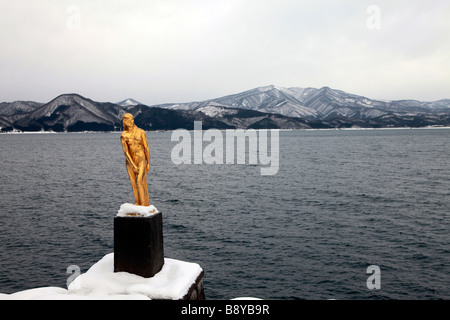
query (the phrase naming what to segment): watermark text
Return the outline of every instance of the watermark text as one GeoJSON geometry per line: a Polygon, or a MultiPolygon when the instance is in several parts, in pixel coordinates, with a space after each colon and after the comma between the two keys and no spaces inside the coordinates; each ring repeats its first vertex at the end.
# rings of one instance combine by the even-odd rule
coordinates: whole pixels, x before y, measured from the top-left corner
{"type": "Polygon", "coordinates": [[[171,156],[172,162],[177,165],[182,164],[242,164],[261,165],[260,172],[261,175],[274,175],[278,173],[279,167],[279,129],[273,129],[269,130],[239,129],[227,130],[223,131],[215,129],[202,130],[202,121],[195,121],[193,135],[188,130],[182,129],[175,130],[172,134],[171,141],[179,141],[172,149],[171,156]],[[267,136],[270,131],[270,140],[267,136]],[[208,144],[204,147],[204,142],[208,144]]]}
{"type": "Polygon", "coordinates": [[[366,282],[366,284],[367,288],[371,290],[376,289],[381,289],[381,271],[379,266],[374,265],[370,265],[367,269],[366,274],[371,274],[368,278],[366,282]]]}

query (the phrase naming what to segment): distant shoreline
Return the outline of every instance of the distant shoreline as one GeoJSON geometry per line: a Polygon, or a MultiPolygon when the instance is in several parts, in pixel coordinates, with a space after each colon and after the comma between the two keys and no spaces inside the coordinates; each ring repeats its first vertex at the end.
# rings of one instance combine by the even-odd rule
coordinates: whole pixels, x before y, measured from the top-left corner
{"type": "MultiPolygon", "coordinates": [[[[450,129],[450,126],[427,126],[425,127],[392,127],[370,128],[316,128],[294,129],[251,129],[252,130],[268,130],[291,131],[358,131],[381,130],[413,130],[417,129],[421,130],[428,129],[450,129]]],[[[22,131],[15,130],[11,131],[0,131],[0,134],[68,134],[91,133],[96,133],[100,134],[111,133],[120,133],[123,131],[74,131],[70,132],[42,131],[22,131]]],[[[180,129],[173,130],[144,130],[147,132],[171,132],[175,131],[180,129]]],[[[217,129],[221,131],[234,130],[238,130],[236,129],[217,129]]],[[[181,128],[182,130],[195,131],[181,128]]],[[[248,129],[241,129],[245,131],[250,129],[248,129]]],[[[207,129],[203,129],[204,132],[207,129]]]]}

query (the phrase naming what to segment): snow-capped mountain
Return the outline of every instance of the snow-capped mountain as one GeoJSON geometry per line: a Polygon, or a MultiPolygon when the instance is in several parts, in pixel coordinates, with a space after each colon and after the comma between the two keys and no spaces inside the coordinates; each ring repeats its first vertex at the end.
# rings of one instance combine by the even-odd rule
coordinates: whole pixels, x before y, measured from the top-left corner
{"type": "Polygon", "coordinates": [[[118,105],[124,107],[126,107],[139,105],[143,104],[131,98],[129,98],[122,101],[115,103],[118,105]]]}
{"type": "Polygon", "coordinates": [[[0,103],[0,114],[3,115],[8,116],[20,114],[24,114],[32,111],[38,108],[44,104],[40,103],[31,101],[15,101],[13,102],[4,102],[0,103]]]}
{"type": "Polygon", "coordinates": [[[112,131],[121,129],[123,114],[128,112],[134,115],[136,124],[146,130],[174,130],[179,128],[192,129],[194,121],[203,121],[203,129],[214,128],[222,129],[240,128],[269,129],[273,128],[288,129],[321,128],[357,128],[450,126],[450,99],[428,102],[412,100],[382,101],[368,98],[325,87],[319,89],[311,88],[285,88],[273,86],[266,86],[219,98],[197,102],[146,106],[132,99],[127,99],[118,104],[106,102],[97,102],[76,94],[62,94],[46,104],[20,101],[0,103],[0,132],[17,130],[26,131],[112,131]]]}
{"type": "Polygon", "coordinates": [[[210,105],[220,105],[224,107],[238,108],[279,114],[291,117],[297,117],[322,120],[338,117],[365,118],[372,118],[394,113],[402,114],[417,113],[423,114],[441,112],[450,112],[450,99],[428,102],[422,102],[414,100],[383,101],[370,99],[366,97],[348,93],[326,87],[318,89],[312,88],[286,88],[270,85],[223,97],[199,102],[160,105],[168,109],[191,110],[210,105]]]}
{"type": "Polygon", "coordinates": [[[67,130],[79,131],[80,130],[89,130],[90,124],[101,124],[109,130],[114,129],[115,125],[119,125],[117,120],[120,115],[124,113],[117,105],[109,103],[99,103],[83,97],[77,94],[62,94],[48,103],[41,106],[23,116],[18,120],[14,122],[14,127],[21,129],[39,129],[60,131],[67,130]]]}

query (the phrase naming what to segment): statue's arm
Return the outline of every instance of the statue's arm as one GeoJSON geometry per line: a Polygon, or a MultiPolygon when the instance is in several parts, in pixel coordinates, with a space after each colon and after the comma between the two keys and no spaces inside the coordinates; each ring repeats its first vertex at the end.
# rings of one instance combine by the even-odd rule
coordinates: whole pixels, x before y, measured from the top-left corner
{"type": "Polygon", "coordinates": [[[146,168],[147,172],[150,170],[150,155],[149,151],[148,142],[144,130],[142,130],[142,136],[141,134],[142,139],[142,143],[144,148],[145,155],[147,162],[146,168]]]}

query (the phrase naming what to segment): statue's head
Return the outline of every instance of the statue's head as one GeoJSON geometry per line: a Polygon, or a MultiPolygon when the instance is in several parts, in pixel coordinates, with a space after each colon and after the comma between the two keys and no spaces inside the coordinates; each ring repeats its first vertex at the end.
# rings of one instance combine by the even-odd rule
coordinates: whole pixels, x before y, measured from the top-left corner
{"type": "Polygon", "coordinates": [[[134,119],[132,115],[133,114],[127,113],[125,114],[124,114],[122,118],[123,124],[124,129],[131,128],[134,126],[134,119]]]}

